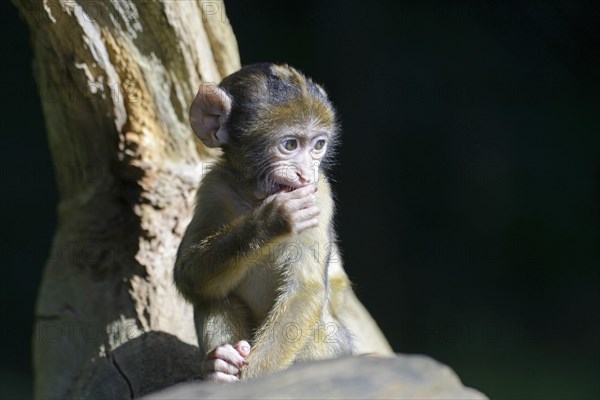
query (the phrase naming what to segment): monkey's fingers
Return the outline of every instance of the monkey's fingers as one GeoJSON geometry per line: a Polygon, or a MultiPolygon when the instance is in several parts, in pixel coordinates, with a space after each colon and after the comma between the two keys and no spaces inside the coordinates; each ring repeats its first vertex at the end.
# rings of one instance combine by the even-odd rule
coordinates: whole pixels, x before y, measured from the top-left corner
{"type": "Polygon", "coordinates": [[[212,360],[207,360],[204,367],[206,372],[210,373],[215,372],[220,372],[231,375],[236,375],[240,372],[240,368],[228,362],[221,359],[214,359],[212,360]]]}
{"type": "Polygon", "coordinates": [[[224,383],[233,382],[237,382],[240,380],[237,376],[233,375],[229,375],[221,372],[215,372],[209,374],[205,376],[205,380],[224,383]]]}
{"type": "Polygon", "coordinates": [[[312,206],[304,209],[302,209],[294,213],[293,218],[296,223],[299,223],[314,219],[320,214],[320,208],[316,206],[312,206]]]}
{"type": "Polygon", "coordinates": [[[317,227],[318,225],[318,220],[315,218],[309,220],[298,223],[296,227],[296,233],[300,233],[307,229],[317,227]]]}
{"type": "Polygon", "coordinates": [[[251,349],[251,348],[250,344],[246,341],[242,340],[240,341],[234,345],[234,349],[238,351],[239,354],[243,357],[248,357],[250,353],[251,349]]]}
{"type": "Polygon", "coordinates": [[[309,185],[304,186],[290,192],[282,193],[281,195],[288,198],[293,199],[298,199],[313,194],[317,191],[317,186],[313,184],[309,184],[309,185]]]}
{"type": "Polygon", "coordinates": [[[229,363],[235,366],[240,367],[248,364],[247,360],[235,349],[229,344],[219,346],[212,351],[207,354],[207,361],[214,359],[219,359],[229,363]]]}
{"type": "Polygon", "coordinates": [[[299,210],[309,208],[315,206],[317,202],[316,197],[312,194],[310,194],[306,196],[298,199],[291,199],[286,202],[287,206],[292,210],[299,210]]]}

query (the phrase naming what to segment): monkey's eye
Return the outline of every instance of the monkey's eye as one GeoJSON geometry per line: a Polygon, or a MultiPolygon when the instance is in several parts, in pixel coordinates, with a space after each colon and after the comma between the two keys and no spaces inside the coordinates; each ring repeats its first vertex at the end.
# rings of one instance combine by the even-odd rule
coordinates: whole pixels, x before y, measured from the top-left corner
{"type": "Polygon", "coordinates": [[[283,148],[288,151],[292,151],[296,149],[298,147],[298,143],[297,140],[293,139],[289,139],[282,142],[282,144],[283,148]]]}
{"type": "Polygon", "coordinates": [[[322,150],[324,147],[326,142],[325,139],[320,139],[315,143],[314,148],[316,150],[322,150]]]}

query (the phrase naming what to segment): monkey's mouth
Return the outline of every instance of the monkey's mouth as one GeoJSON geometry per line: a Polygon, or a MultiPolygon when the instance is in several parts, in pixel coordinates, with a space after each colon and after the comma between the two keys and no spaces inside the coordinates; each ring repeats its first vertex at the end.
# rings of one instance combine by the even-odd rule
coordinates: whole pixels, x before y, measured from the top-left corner
{"type": "Polygon", "coordinates": [[[273,183],[271,189],[270,193],[271,195],[280,193],[284,193],[291,192],[297,189],[296,187],[287,184],[273,183]]]}

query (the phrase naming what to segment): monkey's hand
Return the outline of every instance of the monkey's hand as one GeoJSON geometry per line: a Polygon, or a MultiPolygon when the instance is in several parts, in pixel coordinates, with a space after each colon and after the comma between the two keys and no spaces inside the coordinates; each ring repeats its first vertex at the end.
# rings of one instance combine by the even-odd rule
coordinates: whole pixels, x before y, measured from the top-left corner
{"type": "Polygon", "coordinates": [[[230,344],[224,344],[217,347],[208,353],[202,367],[204,378],[206,380],[225,383],[228,382],[235,382],[239,381],[239,374],[243,366],[248,365],[247,358],[250,352],[250,346],[247,341],[241,340],[233,346],[230,344]]]}
{"type": "Polygon", "coordinates": [[[293,235],[298,234],[309,228],[315,227],[319,224],[317,217],[320,212],[315,194],[317,190],[316,185],[309,185],[287,192],[280,192],[270,196],[260,205],[257,211],[257,219],[264,222],[266,231],[271,233],[276,236],[285,235],[293,235]]]}

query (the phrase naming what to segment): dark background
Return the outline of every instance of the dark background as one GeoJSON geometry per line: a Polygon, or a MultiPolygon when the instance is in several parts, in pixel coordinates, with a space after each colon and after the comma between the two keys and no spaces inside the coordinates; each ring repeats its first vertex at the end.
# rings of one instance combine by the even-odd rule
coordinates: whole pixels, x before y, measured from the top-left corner
{"type": "MultiPolygon", "coordinates": [[[[493,398],[600,398],[599,292],[600,198],[600,33],[592,2],[502,2],[306,1],[230,1],[226,3],[244,64],[261,61],[288,62],[324,84],[337,107],[343,126],[343,144],[334,174],[339,209],[337,220],[346,267],[362,298],[398,352],[427,354],[453,367],[467,385],[475,386],[493,398]]],[[[34,301],[56,221],[55,210],[57,199],[37,89],[32,79],[28,32],[10,3],[1,1],[1,168],[2,356],[0,360],[0,398],[31,395],[30,338],[34,301]]]]}

